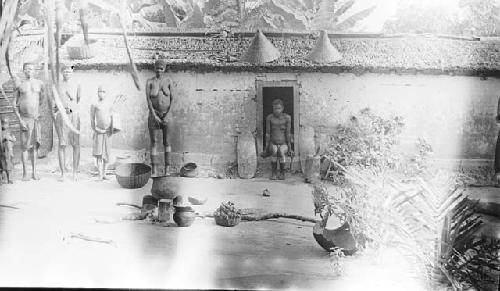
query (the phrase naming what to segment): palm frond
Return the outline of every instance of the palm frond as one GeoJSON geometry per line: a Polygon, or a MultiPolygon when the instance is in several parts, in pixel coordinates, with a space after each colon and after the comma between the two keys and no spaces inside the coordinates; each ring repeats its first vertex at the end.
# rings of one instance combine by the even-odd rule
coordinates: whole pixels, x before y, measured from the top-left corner
{"type": "Polygon", "coordinates": [[[335,19],[336,18],[341,16],[345,13],[355,4],[355,0],[348,0],[347,2],[343,4],[340,8],[335,11],[333,15],[335,19]]]}
{"type": "Polygon", "coordinates": [[[375,10],[376,6],[372,6],[370,7],[365,9],[349,17],[343,21],[333,26],[333,29],[337,31],[344,31],[351,28],[355,26],[356,23],[366,18],[367,17],[375,10]]]}

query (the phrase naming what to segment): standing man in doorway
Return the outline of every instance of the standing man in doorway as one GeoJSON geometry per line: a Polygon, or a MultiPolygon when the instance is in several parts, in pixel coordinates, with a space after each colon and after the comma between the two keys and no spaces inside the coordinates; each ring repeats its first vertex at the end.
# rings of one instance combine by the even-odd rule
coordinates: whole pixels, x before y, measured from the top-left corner
{"type": "Polygon", "coordinates": [[[17,86],[16,97],[16,105],[14,109],[16,115],[19,116],[20,122],[20,139],[22,155],[23,175],[22,181],[29,181],[30,179],[27,173],[27,166],[28,154],[31,158],[32,172],[31,179],[35,180],[39,180],[36,169],[36,160],[38,156],[38,150],[40,146],[41,134],[39,121],[40,115],[40,108],[44,99],[44,90],[42,81],[35,79],[35,65],[32,63],[24,63],[23,70],[26,78],[17,86]]]}
{"type": "Polygon", "coordinates": [[[157,176],[158,172],[159,156],[158,150],[160,138],[159,135],[162,134],[161,140],[163,141],[164,151],[164,159],[165,175],[170,175],[170,159],[171,147],[168,140],[169,124],[169,116],[167,116],[171,108],[173,100],[171,89],[171,80],[163,75],[167,64],[162,60],[155,60],[154,67],[155,76],[147,80],[146,85],[146,95],[149,112],[148,125],[150,135],[151,149],[151,154],[152,174],[157,176]]]}
{"type": "Polygon", "coordinates": [[[58,180],[62,182],[65,178],[66,166],[66,146],[71,144],[73,152],[73,162],[72,168],[74,181],[78,181],[78,173],[80,158],[80,139],[79,134],[72,132],[64,122],[63,119],[63,114],[66,114],[73,125],[76,129],[80,130],[80,119],[78,106],[81,98],[81,86],[72,80],[73,71],[72,67],[63,65],[61,69],[63,79],[59,85],[59,92],[61,101],[65,109],[65,112],[56,111],[54,119],[55,121],[55,126],[59,141],[58,148],[59,168],[60,166],[61,175],[58,180]]]}
{"type": "Polygon", "coordinates": [[[283,112],[284,108],[283,102],[279,99],[275,99],[272,103],[273,113],[268,115],[266,119],[266,137],[265,135],[266,143],[265,156],[271,156],[272,175],[270,179],[273,180],[277,179],[284,180],[285,178],[285,155],[293,156],[293,152],[291,146],[291,116],[283,112]],[[280,171],[278,176],[277,174],[277,169],[278,163],[279,161],[280,171]]]}

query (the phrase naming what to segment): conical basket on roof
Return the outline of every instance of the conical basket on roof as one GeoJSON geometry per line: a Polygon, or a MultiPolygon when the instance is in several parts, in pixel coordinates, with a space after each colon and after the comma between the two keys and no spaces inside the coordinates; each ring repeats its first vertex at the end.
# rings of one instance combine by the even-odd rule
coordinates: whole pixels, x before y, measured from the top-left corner
{"type": "Polygon", "coordinates": [[[246,62],[257,64],[261,63],[265,63],[273,61],[280,57],[280,53],[278,49],[270,42],[260,30],[258,30],[251,44],[241,59],[241,61],[246,62]]]}
{"type": "Polygon", "coordinates": [[[327,33],[324,29],[320,34],[320,36],[315,46],[310,53],[305,59],[318,63],[329,63],[338,61],[342,59],[342,55],[338,51],[331,43],[327,33]]]}

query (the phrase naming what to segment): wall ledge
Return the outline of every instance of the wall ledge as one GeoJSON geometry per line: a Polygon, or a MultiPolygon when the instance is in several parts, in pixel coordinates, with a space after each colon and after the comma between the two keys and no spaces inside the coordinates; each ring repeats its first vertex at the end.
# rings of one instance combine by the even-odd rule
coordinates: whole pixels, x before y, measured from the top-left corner
{"type": "MultiPolygon", "coordinates": [[[[236,63],[226,63],[222,64],[212,63],[180,62],[172,62],[168,64],[168,72],[180,72],[189,71],[203,73],[216,72],[231,73],[235,72],[266,73],[331,73],[336,74],[347,73],[351,73],[358,76],[371,73],[376,74],[415,75],[431,75],[436,76],[440,75],[451,76],[460,76],[479,77],[485,79],[489,77],[500,78],[500,68],[489,69],[457,68],[445,68],[441,69],[423,68],[385,67],[369,67],[347,66],[319,65],[298,65],[290,66],[279,64],[267,64],[259,65],[236,63]]],[[[128,63],[81,63],[75,62],[75,69],[82,71],[90,70],[107,71],[128,71],[129,67],[128,63]]],[[[153,63],[140,62],[135,64],[138,70],[153,70],[153,63]]]]}

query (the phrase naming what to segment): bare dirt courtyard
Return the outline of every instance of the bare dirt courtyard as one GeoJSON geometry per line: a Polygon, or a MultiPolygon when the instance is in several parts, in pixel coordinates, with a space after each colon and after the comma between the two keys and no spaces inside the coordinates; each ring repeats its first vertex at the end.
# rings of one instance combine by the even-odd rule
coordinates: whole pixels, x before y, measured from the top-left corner
{"type": "MultiPolygon", "coordinates": [[[[343,274],[339,276],[334,273],[329,255],[317,244],[312,235],[312,223],[286,219],[276,219],[254,222],[243,221],[235,227],[226,228],[216,225],[213,218],[197,217],[193,225],[186,228],[176,227],[174,223],[156,224],[145,221],[124,221],[119,219],[138,210],[125,206],[116,206],[117,201],[141,205],[143,195],[150,194],[151,180],[143,189],[129,190],[121,188],[112,175],[108,181],[97,182],[92,176],[82,173],[80,182],[57,182],[57,173],[42,167],[40,181],[20,182],[19,169],[15,176],[15,184],[0,186],[0,204],[8,207],[0,207],[0,286],[139,288],[208,288],[342,290],[424,290],[421,282],[411,276],[409,270],[411,263],[400,256],[393,250],[387,249],[377,254],[362,253],[342,260],[343,274]],[[83,240],[78,237],[98,238],[103,242],[83,240]]],[[[194,208],[201,215],[212,213],[221,202],[231,200],[240,208],[255,208],[270,211],[314,217],[310,185],[302,183],[301,176],[294,176],[283,182],[270,181],[264,178],[252,179],[176,178],[183,186],[180,194],[208,197],[208,203],[194,208]],[[270,197],[262,197],[264,188],[272,192],[270,197]]]]}

